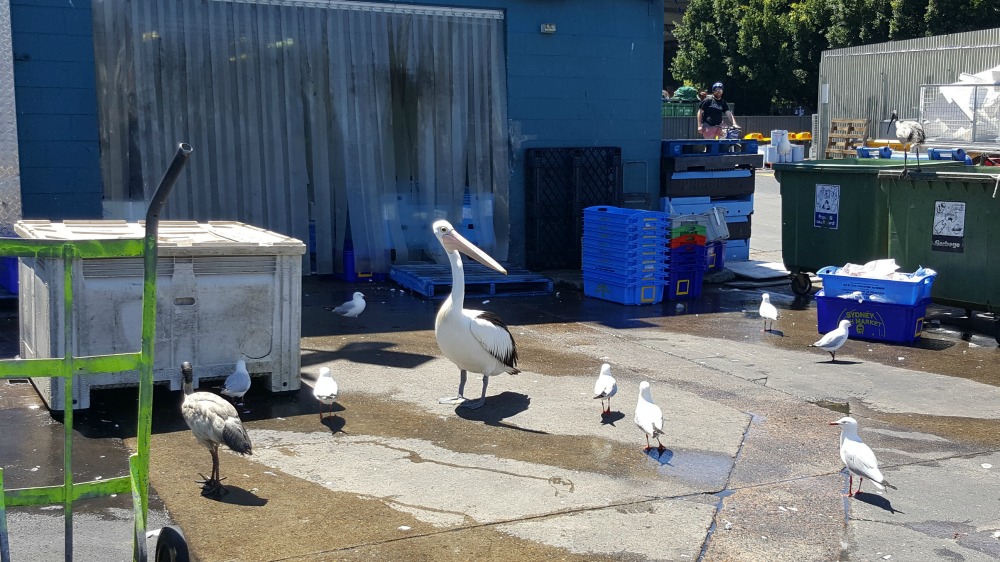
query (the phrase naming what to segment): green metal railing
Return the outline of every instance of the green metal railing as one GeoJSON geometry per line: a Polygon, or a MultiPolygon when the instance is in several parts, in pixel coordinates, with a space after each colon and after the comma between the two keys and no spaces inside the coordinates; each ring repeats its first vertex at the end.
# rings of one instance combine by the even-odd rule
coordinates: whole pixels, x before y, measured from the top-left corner
{"type": "Polygon", "coordinates": [[[59,485],[14,489],[4,488],[3,471],[0,467],[0,562],[10,562],[10,556],[6,512],[9,507],[25,506],[62,505],[64,516],[65,559],[71,562],[73,547],[72,505],[78,500],[131,492],[134,512],[133,561],[146,561],[146,528],[148,509],[149,454],[150,449],[154,351],[156,320],[156,279],[159,214],[172,188],[192,151],[190,146],[182,142],[154,194],[147,211],[144,239],[67,241],[0,238],[0,256],[63,259],[63,358],[1,360],[0,378],[57,377],[63,380],[64,413],[63,484],[59,485]],[[144,267],[141,348],[138,352],[76,357],[73,353],[73,262],[78,259],[144,257],[144,267]],[[129,475],[87,482],[74,482],[72,466],[73,416],[73,377],[120,371],[139,371],[138,392],[137,452],[129,456],[129,475]]]}

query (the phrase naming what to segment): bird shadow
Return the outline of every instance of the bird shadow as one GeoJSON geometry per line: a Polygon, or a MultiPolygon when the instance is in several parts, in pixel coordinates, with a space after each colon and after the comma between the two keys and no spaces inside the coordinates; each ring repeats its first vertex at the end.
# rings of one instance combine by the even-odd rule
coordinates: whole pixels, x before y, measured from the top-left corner
{"type": "Polygon", "coordinates": [[[661,452],[655,447],[652,448],[643,452],[649,458],[657,462],[661,465],[668,465],[673,456],[672,450],[666,449],[661,452]]]}
{"type": "Polygon", "coordinates": [[[344,432],[344,428],[346,424],[346,419],[336,415],[333,415],[322,418],[321,424],[330,429],[332,435],[340,432],[344,432]]]}
{"type": "Polygon", "coordinates": [[[613,412],[606,414],[602,414],[601,419],[601,424],[614,426],[614,423],[621,420],[625,418],[625,414],[619,411],[617,412],[613,412]]]}
{"type": "Polygon", "coordinates": [[[784,333],[780,330],[776,330],[772,328],[773,329],[768,329],[763,331],[771,335],[779,336],[780,337],[784,337],[784,333]]]}
{"type": "Polygon", "coordinates": [[[817,361],[817,363],[824,364],[834,364],[851,365],[862,364],[858,361],[842,360],[826,360],[824,361],[817,361]]]}
{"type": "Polygon", "coordinates": [[[469,409],[457,405],[455,412],[461,418],[472,421],[480,421],[487,425],[512,429],[529,433],[548,434],[547,432],[523,428],[518,426],[503,422],[504,419],[512,417],[527,410],[530,404],[530,398],[524,394],[506,391],[497,395],[487,397],[483,405],[477,409],[469,409]]]}
{"type": "Polygon", "coordinates": [[[266,498],[262,498],[251,492],[237,486],[229,485],[224,485],[224,491],[202,496],[208,499],[227,504],[254,507],[260,507],[265,505],[269,502],[266,498]]]}
{"type": "Polygon", "coordinates": [[[880,495],[864,492],[857,492],[853,497],[857,500],[882,509],[893,514],[899,513],[904,515],[904,512],[895,509],[888,498],[880,495]]]}

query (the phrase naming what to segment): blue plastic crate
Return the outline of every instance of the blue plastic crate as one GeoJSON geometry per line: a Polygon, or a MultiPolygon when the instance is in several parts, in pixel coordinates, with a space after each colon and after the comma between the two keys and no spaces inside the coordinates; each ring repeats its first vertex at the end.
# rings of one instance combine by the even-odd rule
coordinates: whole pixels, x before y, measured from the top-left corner
{"type": "Polygon", "coordinates": [[[652,275],[661,275],[665,274],[667,270],[667,266],[665,262],[659,260],[629,264],[625,264],[611,260],[584,257],[582,260],[582,270],[585,272],[589,270],[602,272],[607,275],[618,276],[631,279],[645,279],[652,275]]]}
{"type": "Polygon", "coordinates": [[[583,279],[585,296],[597,298],[627,305],[656,304],[662,302],[665,286],[663,282],[621,283],[600,277],[590,276],[585,272],[583,279]]]}
{"type": "Polygon", "coordinates": [[[899,281],[863,278],[836,274],[838,267],[828,266],[819,270],[817,274],[822,280],[824,292],[834,298],[840,295],[853,293],[860,291],[865,299],[869,300],[872,295],[878,296],[885,302],[894,304],[913,305],[931,297],[932,284],[937,273],[926,269],[932,273],[916,281],[899,281]]]}
{"type": "Polygon", "coordinates": [[[735,239],[731,238],[727,240],[725,255],[726,261],[749,261],[749,243],[748,239],[735,239]]]}
{"type": "Polygon", "coordinates": [[[910,305],[882,303],[872,301],[826,296],[825,289],[816,294],[818,326],[818,333],[824,334],[836,328],[841,320],[849,320],[852,324],[849,331],[849,338],[909,344],[920,338],[926,313],[926,308],[931,299],[925,299],[916,304],[910,305]]]}
{"type": "Polygon", "coordinates": [[[712,208],[719,207],[726,209],[726,217],[745,216],[753,213],[753,194],[728,198],[715,198],[707,196],[685,197],[660,197],[660,210],[664,212],[670,212],[674,214],[703,214],[709,212],[712,208]]]}
{"type": "Polygon", "coordinates": [[[608,206],[592,206],[584,209],[584,216],[585,224],[589,222],[598,224],[603,223],[618,225],[637,226],[641,228],[650,228],[661,227],[669,223],[669,217],[666,213],[608,206]]]}
{"type": "Polygon", "coordinates": [[[669,282],[667,294],[668,300],[684,300],[700,298],[701,294],[704,272],[704,268],[697,268],[695,269],[671,269],[669,276],[669,282]]]}
{"type": "Polygon", "coordinates": [[[719,271],[725,268],[725,262],[726,240],[718,240],[708,244],[706,247],[707,251],[706,258],[706,267],[707,271],[719,271]]]}
{"type": "Polygon", "coordinates": [[[8,256],[0,257],[0,285],[11,294],[18,294],[18,258],[8,256]]]}

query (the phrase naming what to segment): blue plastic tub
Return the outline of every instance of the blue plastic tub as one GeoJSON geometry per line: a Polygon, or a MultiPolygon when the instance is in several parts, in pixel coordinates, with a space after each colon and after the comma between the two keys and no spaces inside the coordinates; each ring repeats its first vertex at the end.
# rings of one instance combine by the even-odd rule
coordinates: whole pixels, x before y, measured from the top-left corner
{"type": "Polygon", "coordinates": [[[706,259],[706,267],[707,271],[719,271],[725,268],[726,240],[718,240],[708,244],[706,247],[707,252],[706,259]]]}
{"type": "Polygon", "coordinates": [[[15,295],[18,294],[18,258],[14,257],[4,256],[0,258],[0,285],[10,293],[15,295]]]}
{"type": "Polygon", "coordinates": [[[697,268],[695,269],[671,269],[669,276],[669,283],[667,293],[668,300],[684,300],[700,298],[704,273],[704,268],[697,268]]]}
{"type": "Polygon", "coordinates": [[[816,294],[818,325],[818,333],[824,334],[836,328],[841,320],[848,320],[852,322],[848,338],[908,344],[920,338],[929,299],[925,299],[914,305],[893,304],[839,297],[824,295],[825,289],[816,294]]]}
{"type": "Polygon", "coordinates": [[[597,298],[627,305],[656,304],[662,302],[665,284],[661,281],[653,281],[633,283],[618,282],[599,276],[591,276],[585,270],[583,278],[585,296],[597,298]]]}
{"type": "Polygon", "coordinates": [[[870,300],[873,295],[878,297],[883,301],[891,304],[914,305],[931,297],[932,284],[937,273],[932,273],[916,281],[897,281],[856,277],[834,274],[840,268],[833,266],[829,266],[819,269],[817,275],[822,279],[823,289],[825,294],[835,298],[841,295],[854,293],[860,290],[865,300],[870,300]]]}

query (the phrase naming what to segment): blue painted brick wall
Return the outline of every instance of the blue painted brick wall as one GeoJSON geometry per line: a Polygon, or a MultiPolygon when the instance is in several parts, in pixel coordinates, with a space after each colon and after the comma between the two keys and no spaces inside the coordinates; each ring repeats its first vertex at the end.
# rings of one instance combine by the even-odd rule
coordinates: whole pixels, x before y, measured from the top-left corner
{"type": "Polygon", "coordinates": [[[18,123],[19,155],[23,214],[25,218],[43,218],[55,220],[101,217],[102,188],[100,174],[96,89],[90,0],[11,0],[12,45],[14,56],[14,81],[18,123]]]}

